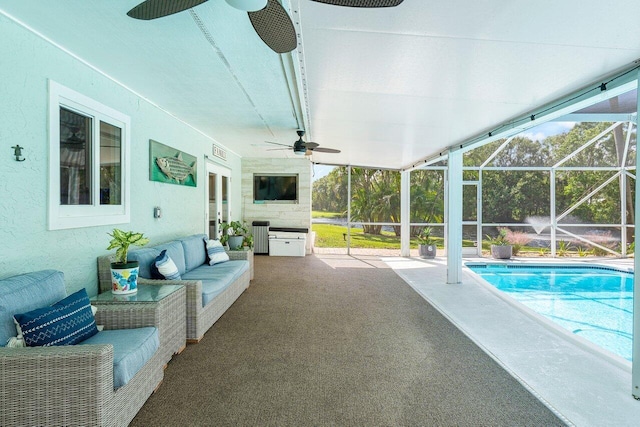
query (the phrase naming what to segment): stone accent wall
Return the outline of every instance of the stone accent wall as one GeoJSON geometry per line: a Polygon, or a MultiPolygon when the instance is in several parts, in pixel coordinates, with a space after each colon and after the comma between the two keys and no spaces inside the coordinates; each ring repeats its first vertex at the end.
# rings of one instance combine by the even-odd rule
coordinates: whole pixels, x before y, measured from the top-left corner
{"type": "MultiPolygon", "coordinates": [[[[272,227],[300,227],[307,228],[311,231],[311,176],[312,166],[310,161],[306,158],[242,158],[242,198],[243,220],[250,225],[254,221],[269,221],[272,227]],[[297,204],[275,204],[271,203],[253,204],[253,174],[268,174],[284,173],[291,174],[298,174],[299,191],[297,204]]],[[[311,233],[307,237],[307,253],[311,253],[311,233]]]]}

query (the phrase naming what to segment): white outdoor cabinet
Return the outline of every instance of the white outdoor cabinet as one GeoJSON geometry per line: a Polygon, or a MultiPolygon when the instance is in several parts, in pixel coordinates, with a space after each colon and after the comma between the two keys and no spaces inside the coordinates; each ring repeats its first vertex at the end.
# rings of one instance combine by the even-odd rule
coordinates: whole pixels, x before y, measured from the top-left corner
{"type": "Polygon", "coordinates": [[[306,233],[287,231],[275,231],[269,230],[269,256],[297,256],[304,257],[306,253],[306,233]]]}

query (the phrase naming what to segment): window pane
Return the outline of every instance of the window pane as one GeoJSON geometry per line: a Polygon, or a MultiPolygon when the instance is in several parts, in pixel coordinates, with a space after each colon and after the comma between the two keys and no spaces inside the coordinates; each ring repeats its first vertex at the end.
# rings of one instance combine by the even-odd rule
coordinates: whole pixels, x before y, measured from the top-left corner
{"type": "Polygon", "coordinates": [[[121,163],[122,133],[121,129],[113,125],[100,121],[100,205],[121,205],[121,186],[122,182],[121,163]]]}
{"type": "Polygon", "coordinates": [[[61,107],[60,112],[60,205],[87,205],[92,204],[91,189],[91,173],[92,119],[61,107]]]}

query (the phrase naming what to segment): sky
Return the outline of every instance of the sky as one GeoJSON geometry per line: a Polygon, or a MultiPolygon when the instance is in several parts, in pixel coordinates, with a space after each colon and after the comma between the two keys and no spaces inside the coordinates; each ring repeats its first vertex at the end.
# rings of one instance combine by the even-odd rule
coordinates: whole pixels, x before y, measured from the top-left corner
{"type": "Polygon", "coordinates": [[[336,166],[328,165],[322,165],[314,164],[313,167],[313,171],[312,182],[313,182],[329,174],[336,166]]]}
{"type": "Polygon", "coordinates": [[[577,123],[575,122],[548,122],[532,128],[527,131],[521,133],[520,135],[526,137],[534,141],[541,141],[550,136],[556,135],[567,132],[573,128],[577,123]]]}

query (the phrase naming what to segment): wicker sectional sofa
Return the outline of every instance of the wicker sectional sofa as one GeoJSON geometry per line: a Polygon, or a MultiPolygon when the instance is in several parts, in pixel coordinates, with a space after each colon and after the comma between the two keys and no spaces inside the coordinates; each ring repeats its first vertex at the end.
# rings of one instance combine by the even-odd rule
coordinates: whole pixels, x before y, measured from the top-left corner
{"type": "MultiPolygon", "coordinates": [[[[205,247],[206,235],[196,234],[157,245],[138,248],[129,251],[128,259],[139,261],[140,267],[138,284],[177,284],[186,286],[186,336],[188,342],[193,343],[200,341],[206,332],[249,286],[251,275],[250,261],[234,259],[220,264],[209,265],[205,247]],[[175,263],[181,278],[180,280],[160,280],[152,278],[152,265],[163,250],[175,263]]],[[[98,258],[99,285],[101,292],[111,289],[110,266],[113,256],[103,256],[98,258]]]]}
{"type": "MultiPolygon", "coordinates": [[[[148,398],[162,381],[164,361],[159,348],[158,334],[152,318],[137,310],[112,312],[105,308],[99,322],[104,325],[104,330],[74,345],[9,348],[3,345],[16,333],[13,316],[43,307],[48,310],[66,294],[63,274],[55,270],[44,270],[0,280],[0,426],[127,426],[148,398]]],[[[70,323],[66,322],[61,327],[66,331],[70,323]]]]}

